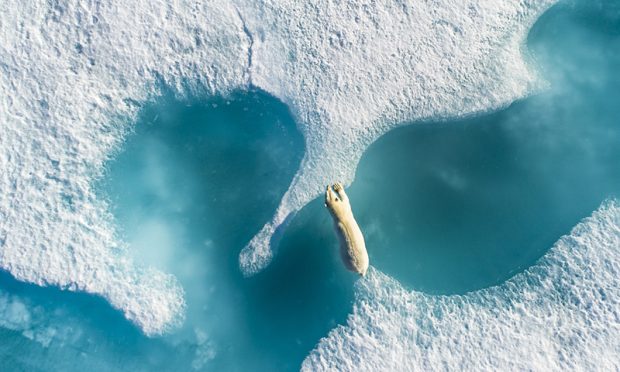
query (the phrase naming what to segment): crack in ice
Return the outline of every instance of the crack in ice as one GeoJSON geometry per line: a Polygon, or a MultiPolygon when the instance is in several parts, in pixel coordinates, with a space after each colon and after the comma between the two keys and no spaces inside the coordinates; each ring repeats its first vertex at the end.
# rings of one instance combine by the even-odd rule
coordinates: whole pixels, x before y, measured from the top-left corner
{"type": "Polygon", "coordinates": [[[242,24],[242,29],[248,40],[249,45],[247,49],[247,65],[246,69],[247,79],[250,86],[252,85],[252,64],[254,41],[254,37],[247,25],[244,18],[239,9],[235,7],[236,12],[242,24]]]}

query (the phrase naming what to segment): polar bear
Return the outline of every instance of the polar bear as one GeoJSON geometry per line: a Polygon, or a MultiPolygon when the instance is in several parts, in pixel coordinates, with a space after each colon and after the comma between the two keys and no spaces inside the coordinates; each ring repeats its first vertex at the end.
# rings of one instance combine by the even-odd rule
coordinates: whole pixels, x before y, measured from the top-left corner
{"type": "Polygon", "coordinates": [[[325,205],[331,213],[340,243],[340,254],[344,264],[347,269],[358,273],[363,276],[366,274],[369,264],[369,260],[363,235],[357,223],[354,218],[348,198],[341,183],[336,183],[332,186],[327,186],[325,197],[325,205]]]}

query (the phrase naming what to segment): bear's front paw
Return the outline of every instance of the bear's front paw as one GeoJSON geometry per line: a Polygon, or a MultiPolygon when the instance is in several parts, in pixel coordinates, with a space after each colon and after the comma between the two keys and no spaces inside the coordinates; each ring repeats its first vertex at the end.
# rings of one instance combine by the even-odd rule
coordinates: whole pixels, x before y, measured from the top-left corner
{"type": "Polygon", "coordinates": [[[333,191],[329,184],[326,189],[325,198],[325,206],[329,207],[331,205],[336,201],[337,201],[337,197],[335,193],[333,191]]]}
{"type": "Polygon", "coordinates": [[[333,185],[333,188],[337,195],[340,201],[344,201],[343,202],[348,204],[348,198],[344,190],[344,189],[343,185],[339,182],[338,182],[333,185]]]}

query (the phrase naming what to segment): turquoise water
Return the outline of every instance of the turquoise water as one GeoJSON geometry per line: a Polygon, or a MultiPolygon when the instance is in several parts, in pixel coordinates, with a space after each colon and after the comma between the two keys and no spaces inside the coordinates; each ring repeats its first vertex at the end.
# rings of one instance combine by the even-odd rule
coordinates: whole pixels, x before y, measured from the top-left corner
{"type": "Polygon", "coordinates": [[[134,134],[128,140],[124,150],[110,165],[107,180],[103,186],[109,194],[124,240],[128,242],[137,260],[174,273],[186,290],[187,316],[183,333],[204,333],[213,344],[212,352],[217,356],[207,364],[212,367],[243,370],[254,369],[295,369],[317,341],[338,323],[343,322],[350,309],[352,297],[352,279],[342,272],[334,253],[329,248],[335,238],[321,210],[302,214],[287,233],[280,247],[281,258],[264,272],[251,279],[244,279],[238,268],[238,251],[271,215],[299,165],[303,151],[303,140],[285,106],[262,92],[240,92],[226,98],[214,98],[205,103],[181,104],[171,99],[146,107],[134,134]],[[309,230],[305,226],[318,224],[323,228],[309,230]]]}
{"type": "MultiPolygon", "coordinates": [[[[572,121],[560,130],[575,131],[569,134],[551,130],[539,138],[534,137],[535,128],[520,126],[520,130],[531,131],[532,137],[512,132],[514,123],[506,115],[527,115],[529,101],[517,104],[503,112],[488,118],[467,120],[459,123],[439,124],[445,130],[439,135],[435,124],[396,130],[375,144],[362,161],[358,179],[349,192],[355,200],[373,265],[397,278],[409,288],[439,294],[462,293],[500,283],[531,265],[580,220],[590,214],[605,198],[618,194],[620,187],[618,131],[603,124],[599,128],[574,126],[572,121]],[[607,148],[585,149],[596,135],[598,144],[609,143],[607,148]],[[362,198],[372,190],[384,190],[379,198],[362,198]],[[581,138],[588,131],[598,132],[581,138]],[[554,140],[567,141],[559,145],[554,140]]],[[[532,125],[541,125],[535,119],[532,125]]]]}
{"type": "MultiPolygon", "coordinates": [[[[105,178],[97,186],[103,199],[108,199],[119,233],[136,260],[176,275],[185,290],[188,311],[181,329],[161,338],[147,338],[100,298],[19,283],[6,274],[0,276],[0,290],[25,299],[32,309],[31,321],[53,331],[47,347],[24,336],[23,330],[0,328],[0,357],[7,370],[34,369],[44,365],[67,370],[190,370],[296,370],[317,341],[338,324],[343,324],[352,307],[354,275],[345,271],[336,253],[337,241],[320,197],[299,212],[283,235],[272,265],[255,277],[244,279],[238,269],[238,252],[272,215],[299,165],[304,149],[303,139],[285,105],[261,91],[179,101],[167,95],[143,108],[131,135],[107,167],[105,178]]],[[[392,131],[371,146],[359,164],[355,181],[348,191],[359,222],[365,234],[372,265],[400,280],[405,286],[430,293],[462,293],[500,283],[531,265],[582,218],[590,214],[605,198],[620,194],[620,5],[610,1],[580,5],[562,4],[549,10],[534,26],[527,41],[531,61],[550,84],[549,89],[494,113],[454,121],[418,124],[392,131]]]]}
{"type": "Polygon", "coordinates": [[[548,90],[516,103],[497,113],[452,122],[428,123],[397,129],[384,136],[367,151],[358,168],[357,177],[349,193],[353,200],[367,241],[371,261],[376,267],[398,279],[408,287],[431,293],[462,293],[500,283],[531,265],[580,220],[590,214],[606,198],[620,195],[620,13],[620,2],[593,2],[587,5],[559,5],[544,14],[531,30],[527,41],[531,63],[538,66],[550,86],[548,90]]]}

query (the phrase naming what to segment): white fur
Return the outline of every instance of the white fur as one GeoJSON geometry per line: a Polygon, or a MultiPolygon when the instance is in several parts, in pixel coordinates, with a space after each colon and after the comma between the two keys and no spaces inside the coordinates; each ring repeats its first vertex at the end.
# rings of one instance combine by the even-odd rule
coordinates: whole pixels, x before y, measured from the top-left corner
{"type": "Polygon", "coordinates": [[[346,268],[365,276],[369,265],[369,260],[365,245],[364,237],[353,215],[349,200],[345,192],[343,187],[340,183],[336,183],[331,188],[328,184],[325,197],[325,204],[332,215],[340,243],[340,254],[346,268]]]}

